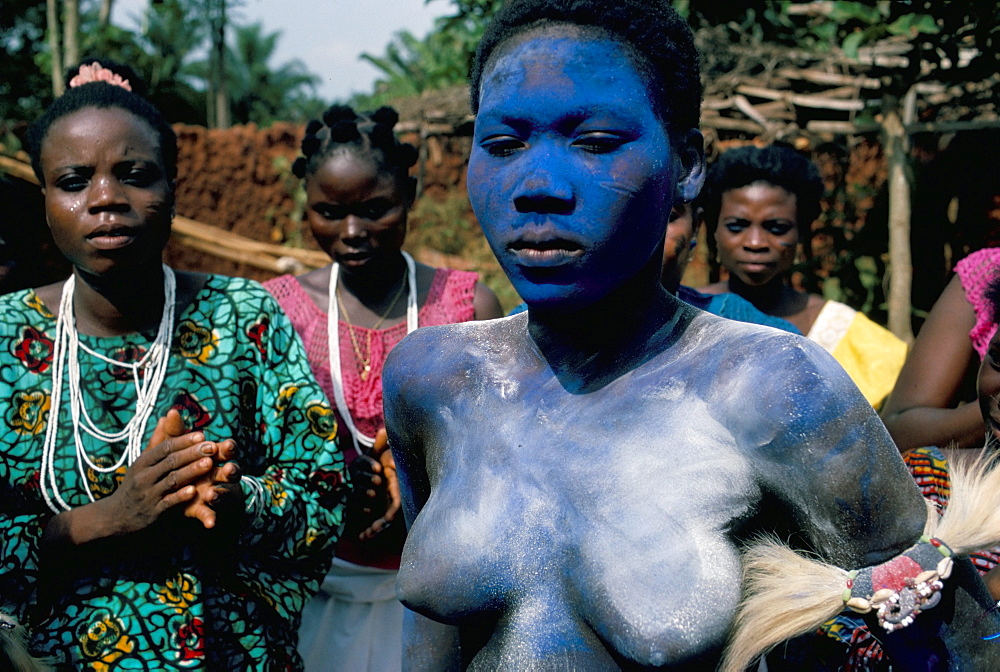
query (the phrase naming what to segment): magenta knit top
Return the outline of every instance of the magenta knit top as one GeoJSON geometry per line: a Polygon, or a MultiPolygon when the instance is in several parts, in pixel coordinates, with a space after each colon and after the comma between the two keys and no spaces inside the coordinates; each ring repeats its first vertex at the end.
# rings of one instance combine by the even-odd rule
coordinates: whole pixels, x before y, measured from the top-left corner
{"type": "Polygon", "coordinates": [[[977,321],[969,334],[970,339],[981,360],[985,358],[989,343],[997,329],[997,325],[994,321],[993,308],[985,295],[990,284],[1000,271],[1000,248],[993,247],[977,251],[960,260],[955,266],[955,271],[959,278],[967,299],[974,309],[977,321]]]}
{"type": "MultiPolygon", "coordinates": [[[[347,323],[341,320],[339,324],[342,373],[345,398],[356,427],[367,436],[372,436],[384,426],[382,403],[382,368],[389,351],[407,334],[405,321],[377,331],[352,325],[357,342],[367,345],[370,333],[371,372],[366,380],[362,380],[347,323]]],[[[284,275],[264,283],[265,288],[276,298],[304,343],[311,370],[331,402],[335,407],[329,363],[327,313],[317,306],[293,276],[284,275]]],[[[418,327],[464,322],[474,319],[473,303],[477,273],[437,268],[427,298],[418,315],[418,327]]],[[[356,455],[351,437],[338,412],[340,444],[348,464],[356,455]]]]}

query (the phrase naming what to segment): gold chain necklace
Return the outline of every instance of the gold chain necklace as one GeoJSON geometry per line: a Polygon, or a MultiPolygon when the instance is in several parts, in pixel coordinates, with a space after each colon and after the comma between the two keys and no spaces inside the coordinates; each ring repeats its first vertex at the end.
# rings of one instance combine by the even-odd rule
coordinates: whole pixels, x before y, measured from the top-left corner
{"type": "Polygon", "coordinates": [[[371,337],[372,331],[377,331],[383,324],[397,303],[407,285],[405,277],[389,306],[370,330],[366,330],[365,354],[363,355],[349,314],[343,302],[339,284],[336,289],[336,297],[338,305],[345,318],[360,374],[362,381],[367,381],[371,371],[371,337]]]}

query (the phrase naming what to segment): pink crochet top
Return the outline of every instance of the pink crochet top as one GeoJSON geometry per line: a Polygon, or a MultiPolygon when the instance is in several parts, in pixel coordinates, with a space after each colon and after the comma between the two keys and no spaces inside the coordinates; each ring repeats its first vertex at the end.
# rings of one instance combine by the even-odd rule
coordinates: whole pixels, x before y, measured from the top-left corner
{"type": "Polygon", "coordinates": [[[989,343],[997,329],[997,325],[993,320],[993,308],[985,295],[990,284],[1000,271],[1000,248],[993,247],[980,250],[969,255],[958,262],[954,269],[959,278],[967,299],[974,309],[976,316],[976,322],[969,334],[970,339],[981,360],[985,357],[989,343]]]}
{"type": "MultiPolygon", "coordinates": [[[[345,399],[356,426],[364,435],[373,436],[384,424],[382,402],[382,368],[389,351],[407,334],[405,321],[384,329],[374,330],[353,326],[355,337],[364,348],[370,332],[371,371],[366,381],[362,380],[347,323],[341,320],[339,324],[342,371],[345,399]]],[[[293,276],[284,275],[264,283],[265,288],[273,295],[291,320],[293,326],[303,341],[312,372],[334,406],[334,399],[329,363],[327,313],[318,307],[293,276]]],[[[419,327],[465,322],[474,319],[473,300],[477,273],[447,269],[436,269],[427,299],[417,315],[419,327]]],[[[356,456],[349,432],[338,411],[339,439],[348,463],[356,456]]]]}

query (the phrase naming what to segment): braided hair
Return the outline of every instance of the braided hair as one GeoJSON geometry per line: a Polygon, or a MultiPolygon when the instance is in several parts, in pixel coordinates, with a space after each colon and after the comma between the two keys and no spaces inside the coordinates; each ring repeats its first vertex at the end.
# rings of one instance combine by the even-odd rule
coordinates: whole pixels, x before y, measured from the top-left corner
{"type": "MultiPolygon", "coordinates": [[[[51,127],[57,120],[87,108],[115,108],[124,110],[145,121],[158,136],[159,147],[167,178],[172,181],[177,177],[177,136],[157,108],[140,95],[146,90],[142,81],[130,67],[100,59],[101,66],[129,81],[132,91],[120,86],[102,81],[91,82],[70,88],[50,105],[39,119],[32,124],[28,131],[26,142],[33,169],[41,184],[45,182],[41,164],[41,148],[51,127]]],[[[90,65],[99,59],[90,58],[83,61],[66,75],[67,84],[79,71],[81,66],[90,65]]]]}
{"type": "Polygon", "coordinates": [[[292,172],[302,180],[313,174],[332,156],[349,153],[372,159],[378,170],[390,173],[399,179],[407,179],[408,169],[417,162],[417,149],[411,144],[400,142],[392,131],[400,116],[393,108],[384,106],[370,113],[357,113],[353,108],[343,105],[332,105],[323,115],[322,120],[313,120],[308,123],[301,145],[302,155],[293,162],[292,172]]]}

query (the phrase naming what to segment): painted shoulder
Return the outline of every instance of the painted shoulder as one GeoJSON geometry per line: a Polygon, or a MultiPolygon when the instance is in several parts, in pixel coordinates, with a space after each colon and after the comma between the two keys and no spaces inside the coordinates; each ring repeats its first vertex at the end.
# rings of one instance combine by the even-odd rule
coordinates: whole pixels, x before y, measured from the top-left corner
{"type": "Polygon", "coordinates": [[[794,459],[804,451],[822,451],[831,446],[865,444],[873,446],[893,446],[883,425],[850,377],[831,355],[807,338],[762,326],[731,321],[708,315],[693,320],[687,336],[700,342],[701,355],[695,357],[703,368],[695,378],[701,380],[702,392],[717,422],[731,430],[737,443],[745,450],[762,450],[772,459],[794,459]]]}
{"type": "Polygon", "coordinates": [[[472,321],[454,324],[423,327],[406,336],[389,354],[383,369],[383,385],[387,400],[391,394],[414,389],[415,385],[425,392],[452,387],[468,381],[481,369],[513,356],[511,343],[523,341],[527,318],[526,313],[509,317],[482,321],[472,321]]]}
{"type": "Polygon", "coordinates": [[[759,325],[737,322],[702,312],[692,320],[683,340],[691,352],[688,356],[697,361],[711,393],[706,396],[716,401],[718,413],[758,417],[762,425],[781,425],[788,431],[803,431],[809,423],[822,422],[849,415],[867,423],[877,417],[849,376],[830,354],[805,337],[759,325]]]}

